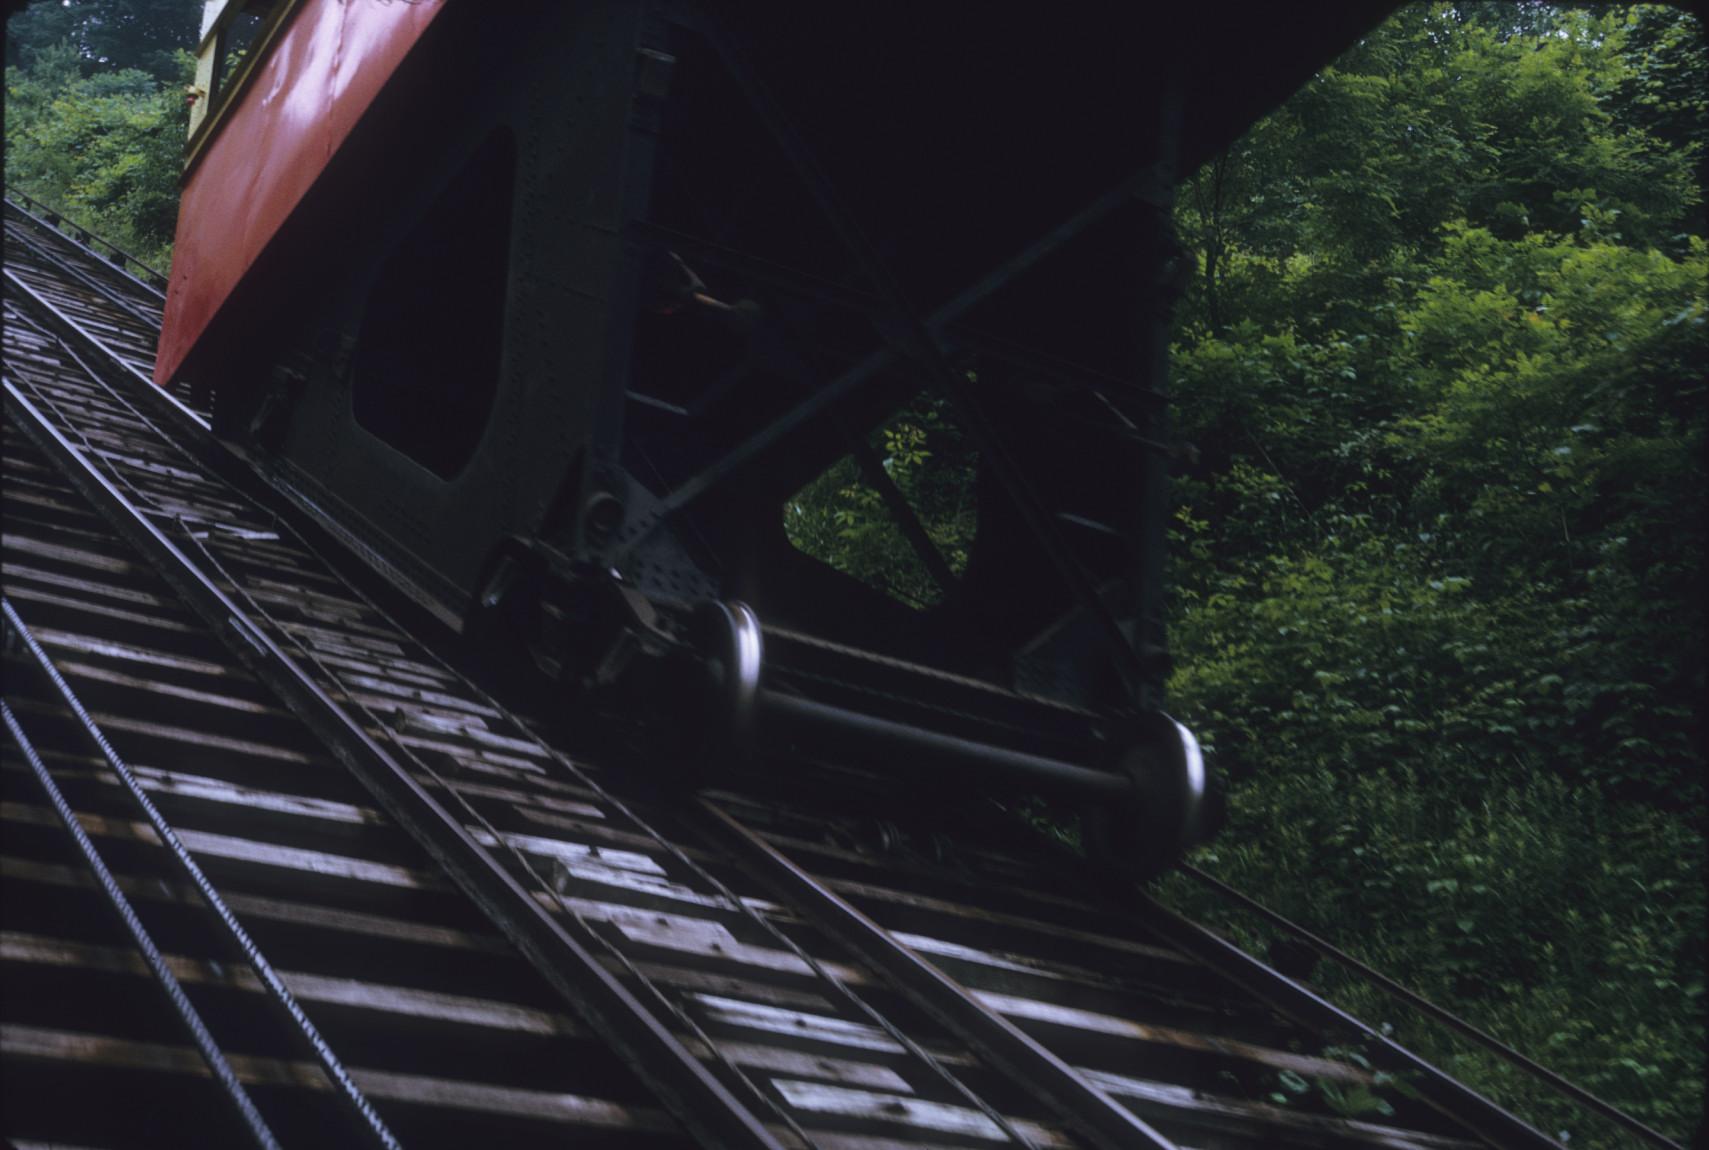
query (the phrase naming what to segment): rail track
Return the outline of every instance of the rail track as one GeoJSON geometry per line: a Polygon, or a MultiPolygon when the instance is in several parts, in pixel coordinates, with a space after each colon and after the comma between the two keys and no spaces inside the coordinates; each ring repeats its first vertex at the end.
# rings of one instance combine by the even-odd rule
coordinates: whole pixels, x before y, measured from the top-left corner
{"type": "Polygon", "coordinates": [[[537,1145],[565,1140],[746,1146],[1033,1146],[1433,1148],[1555,1144],[1214,936],[1040,848],[968,815],[939,837],[764,793],[661,796],[636,779],[574,761],[356,587],[285,504],[243,481],[192,403],[148,384],[159,293],[8,202],[4,293],[6,718],[0,1028],[6,1133],[17,1146],[537,1145]],[[1383,1099],[1389,1117],[1349,1119],[1320,1100],[1271,1104],[1279,1077],[1296,1076],[1383,1099]]]}

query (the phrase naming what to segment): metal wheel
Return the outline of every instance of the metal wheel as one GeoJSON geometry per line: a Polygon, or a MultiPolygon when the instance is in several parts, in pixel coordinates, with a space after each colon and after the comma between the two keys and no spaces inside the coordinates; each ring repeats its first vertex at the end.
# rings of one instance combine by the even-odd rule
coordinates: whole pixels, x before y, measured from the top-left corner
{"type": "Polygon", "coordinates": [[[763,639],[757,614],[741,601],[708,601],[698,607],[697,620],[701,649],[705,652],[708,690],[707,725],[711,735],[712,755],[726,755],[739,761],[751,754],[763,654],[763,639]]]}
{"type": "Polygon", "coordinates": [[[1087,853],[1094,861],[1137,879],[1150,878],[1171,866],[1187,848],[1203,840],[1214,827],[1216,803],[1200,746],[1190,731],[1172,717],[1159,713],[1148,722],[1139,742],[1124,755],[1117,769],[1128,776],[1133,786],[1125,801],[1088,806],[1083,813],[1083,837],[1087,853]]]}

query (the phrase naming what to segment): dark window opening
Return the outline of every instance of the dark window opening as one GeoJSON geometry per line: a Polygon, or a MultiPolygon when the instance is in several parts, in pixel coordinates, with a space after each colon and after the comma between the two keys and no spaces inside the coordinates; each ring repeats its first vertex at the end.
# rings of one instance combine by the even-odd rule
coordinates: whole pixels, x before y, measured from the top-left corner
{"type": "Polygon", "coordinates": [[[221,33],[218,89],[217,98],[223,102],[228,86],[250,55],[271,12],[272,4],[261,0],[250,0],[234,15],[221,33]]]}
{"type": "Polygon", "coordinates": [[[866,450],[845,455],[794,495],[784,507],[784,532],[794,547],[908,606],[923,609],[940,604],[946,592],[879,487],[887,482],[899,493],[948,575],[958,579],[965,571],[977,526],[977,452],[956,420],[947,399],[923,392],[865,439],[866,450]]]}
{"type": "MultiPolygon", "coordinates": [[[[252,59],[261,48],[268,31],[286,12],[277,0],[234,0],[221,15],[211,50],[213,55],[211,75],[205,73],[210,88],[205,116],[210,116],[228,103],[239,88],[243,86],[245,74],[252,59]]],[[[202,64],[209,63],[205,55],[202,64]]]]}
{"type": "Polygon", "coordinates": [[[365,306],[354,363],[353,405],[356,421],[365,429],[441,477],[450,478],[467,464],[485,429],[496,396],[501,360],[515,158],[514,140],[507,130],[490,136],[384,264],[365,306]]]}

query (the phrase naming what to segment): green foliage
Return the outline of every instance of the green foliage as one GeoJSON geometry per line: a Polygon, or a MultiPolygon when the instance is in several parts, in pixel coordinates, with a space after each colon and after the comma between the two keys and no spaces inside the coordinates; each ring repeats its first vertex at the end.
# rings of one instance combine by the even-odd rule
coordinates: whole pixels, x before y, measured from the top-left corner
{"type": "MultiPolygon", "coordinates": [[[[1675,9],[1479,4],[1408,6],[1182,186],[1177,226],[1203,258],[1179,315],[1172,371],[1179,433],[1200,448],[1200,464],[1178,479],[1171,556],[1173,704],[1233,777],[1231,825],[1199,859],[1207,868],[1681,1140],[1701,1116],[1705,802],[1702,747],[1705,367],[1709,351],[1709,264],[1695,170],[1704,146],[1708,63],[1695,22],[1675,9]]],[[[787,516],[796,545],[910,602],[930,602],[936,591],[849,459],[800,494],[787,516]]],[[[1575,1145],[1623,1146],[1620,1135],[1486,1054],[1402,1014],[1370,988],[1325,968],[1318,984],[1366,1019],[1394,1021],[1408,1045],[1575,1145]]],[[[948,474],[922,518],[959,559],[971,529],[970,468],[918,405],[872,442],[912,501],[933,474],[948,474]]],[[[1262,1096],[1271,1106],[1309,1103],[1352,1118],[1384,1116],[1394,1092],[1283,1075],[1262,1096]]],[[[1268,935],[1177,877],[1162,893],[1262,952],[1268,935]]],[[[1023,808],[1023,816],[1072,842],[1075,830],[1048,809],[1023,808]]]]}
{"type": "Polygon", "coordinates": [[[1612,215],[1625,242],[1670,250],[1686,225],[1700,220],[1695,164],[1702,136],[1703,76],[1685,47],[1696,42],[1689,16],[1656,9],[1530,10],[1525,34],[1482,24],[1447,6],[1409,5],[1204,170],[1189,178],[1183,191],[1182,231],[1207,257],[1185,316],[1190,331],[1245,318],[1268,330],[1293,321],[1315,336],[1323,329],[1388,331],[1370,305],[1438,245],[1441,226],[1457,218],[1509,239],[1537,230],[1572,236],[1584,225],[1586,204],[1612,215]]]}
{"type": "MultiPolygon", "coordinates": [[[[1477,752],[1463,741],[1428,766],[1432,774],[1374,769],[1351,774],[1334,764],[1236,788],[1230,827],[1199,861],[1225,880],[1260,896],[1279,912],[1337,935],[1356,956],[1478,1024],[1572,1080],[1683,1139],[1697,1121],[1702,1053],[1695,1025],[1702,1003],[1702,838],[1681,820],[1639,804],[1611,804],[1592,788],[1491,763],[1475,793],[1466,777],[1446,778],[1445,764],[1477,752]]],[[[1316,986],[1374,1025],[1394,1022],[1399,1040],[1550,1130],[1572,1130],[1574,1145],[1625,1146],[1567,1103],[1490,1056],[1412,1020],[1404,1008],[1326,963],[1313,975],[1316,986]]],[[[1270,938],[1177,875],[1165,888],[1165,897],[1226,928],[1261,955],[1270,938]]]]}
{"type": "Polygon", "coordinates": [[[64,43],[70,45],[89,70],[115,71],[141,70],[163,84],[177,83],[181,70],[179,53],[194,49],[203,7],[201,0],[39,0],[12,17],[7,26],[7,66],[29,66],[40,51],[64,43]]]}
{"type": "MultiPolygon", "coordinates": [[[[1682,1141],[1701,1116],[1704,793],[1702,742],[1705,362],[1709,362],[1709,268],[1694,172],[1705,136],[1705,56],[1696,22],[1676,10],[1474,6],[1406,8],[1184,186],[1178,221],[1207,255],[1179,319],[1174,382],[1181,433],[1200,447],[1204,464],[1180,480],[1172,551],[1174,704],[1234,775],[1232,823],[1203,864],[1284,913],[1345,940],[1356,953],[1682,1141]]],[[[1624,1145],[1618,1136],[1491,1059],[1410,1022],[1401,1037],[1575,1145],[1624,1145]]],[[[1392,1018],[1392,1005],[1327,971],[1321,984],[1369,1019],[1392,1018]]],[[[1201,891],[1173,879],[1164,890],[1197,914],[1224,915],[1201,891]]],[[[1252,946],[1267,941],[1246,922],[1222,920],[1252,946]]]]}
{"type": "MultiPolygon", "coordinates": [[[[853,456],[845,457],[805,487],[786,505],[784,528],[793,546],[911,606],[926,607],[940,601],[943,594],[902,532],[878,490],[862,474],[853,456]]],[[[919,520],[931,542],[954,575],[964,572],[976,526],[975,482],[977,454],[956,423],[946,401],[924,393],[868,438],[872,454],[919,520]]]]}
{"type": "Polygon", "coordinates": [[[182,92],[193,74],[193,60],[186,49],[196,36],[193,11],[185,32],[183,14],[193,8],[179,0],[172,4],[129,4],[35,5],[8,23],[8,65],[6,71],[5,179],[8,184],[64,212],[69,218],[161,268],[169,262],[177,211],[179,170],[189,114],[182,92]],[[148,38],[183,33],[178,48],[148,38]],[[146,67],[124,66],[132,60],[146,67]]]}
{"type": "MultiPolygon", "coordinates": [[[[1202,259],[1178,317],[1173,386],[1181,435],[1199,446],[1201,463],[1179,478],[1171,553],[1173,705],[1233,776],[1231,825],[1198,861],[1278,910],[1342,940],[1357,954],[1683,1142],[1702,1116],[1705,803],[1702,748],[1705,363],[1709,334],[1704,203],[1694,175],[1709,143],[1709,53],[1696,20],[1674,8],[1477,3],[1408,5],[1181,187],[1177,226],[1202,259]]],[[[36,4],[8,24],[5,178],[145,257],[165,262],[172,234],[196,0],[83,0],[36,4]]],[[[801,491],[785,511],[795,546],[910,604],[930,605],[940,593],[852,454],[801,491]]],[[[865,443],[954,572],[963,571],[976,523],[976,456],[942,403],[921,397],[865,443]]],[[[1319,988],[1550,1131],[1571,1131],[1574,1146],[1626,1143],[1506,1066],[1400,1014],[1372,990],[1324,968],[1319,988]]],[[[1272,1106],[1311,1100],[1347,1117],[1383,1117],[1387,1092],[1283,1076],[1266,1093],[1272,1106]]],[[[1161,893],[1260,952],[1268,936],[1177,875],[1161,893]]]]}

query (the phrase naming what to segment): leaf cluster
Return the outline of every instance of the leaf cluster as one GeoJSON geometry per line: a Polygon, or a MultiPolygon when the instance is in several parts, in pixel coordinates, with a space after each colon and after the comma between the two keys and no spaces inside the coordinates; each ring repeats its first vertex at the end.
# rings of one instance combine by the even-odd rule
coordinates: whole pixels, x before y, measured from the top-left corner
{"type": "MultiPolygon", "coordinates": [[[[794,547],[911,606],[928,607],[941,600],[943,592],[903,533],[882,495],[851,454],[844,457],[797,493],[785,507],[784,528],[794,547]]],[[[869,453],[904,500],[953,575],[964,573],[977,525],[977,453],[954,416],[948,401],[935,393],[922,393],[867,438],[869,453]]]]}
{"type": "Polygon", "coordinates": [[[174,0],[145,3],[140,0],[92,0],[74,5],[37,4],[12,17],[7,26],[5,181],[160,268],[168,265],[177,214],[179,172],[189,115],[183,92],[195,69],[187,47],[194,42],[199,5],[174,0]]]}
{"type": "MultiPolygon", "coordinates": [[[[1709,362],[1709,262],[1696,180],[1709,104],[1700,27],[1678,9],[1534,6],[1408,6],[1182,187],[1177,224],[1203,256],[1178,322],[1173,372],[1181,434],[1200,448],[1200,465],[1178,478],[1172,556],[1173,704],[1235,777],[1231,826],[1204,859],[1209,868],[1683,1141],[1701,1117],[1705,800],[1702,745],[1705,364],[1709,362]]],[[[1498,1064],[1410,1023],[1406,1040],[1577,1145],[1623,1145],[1617,1136],[1498,1064]]],[[[1393,1017],[1392,1006],[1327,972],[1322,980],[1373,1019],[1393,1017]]],[[[1217,916],[1214,904],[1171,882],[1169,892],[1198,913],[1217,916]]]]}

